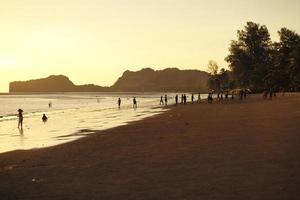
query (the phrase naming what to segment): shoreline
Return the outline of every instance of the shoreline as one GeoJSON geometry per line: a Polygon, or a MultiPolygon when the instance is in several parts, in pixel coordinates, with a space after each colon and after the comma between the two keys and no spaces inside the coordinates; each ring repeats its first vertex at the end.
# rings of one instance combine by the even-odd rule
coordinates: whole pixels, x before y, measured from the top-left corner
{"type": "Polygon", "coordinates": [[[173,106],[168,110],[158,115],[117,127],[97,132],[81,139],[60,145],[40,149],[26,150],[18,150],[0,154],[0,195],[6,199],[200,199],[297,199],[300,194],[298,187],[300,182],[300,162],[298,158],[300,151],[299,137],[300,111],[300,96],[298,92],[284,97],[279,96],[270,101],[261,99],[261,95],[252,95],[244,101],[237,100],[210,104],[202,103],[173,106]]]}
{"type": "Polygon", "coordinates": [[[0,147],[0,153],[9,152],[15,150],[27,150],[52,146],[65,143],[79,139],[95,132],[108,129],[126,124],[132,121],[138,121],[153,115],[156,115],[165,111],[162,107],[153,107],[148,105],[148,106],[141,107],[137,110],[124,107],[121,109],[108,107],[104,108],[96,107],[92,106],[88,107],[83,107],[79,109],[71,109],[55,110],[47,112],[36,112],[24,115],[26,120],[23,129],[18,129],[15,125],[17,119],[14,115],[11,119],[0,119],[0,140],[2,143],[0,147]],[[46,113],[50,120],[44,123],[41,118],[42,113],[46,113]],[[64,120],[68,120],[65,123],[64,120]]]}

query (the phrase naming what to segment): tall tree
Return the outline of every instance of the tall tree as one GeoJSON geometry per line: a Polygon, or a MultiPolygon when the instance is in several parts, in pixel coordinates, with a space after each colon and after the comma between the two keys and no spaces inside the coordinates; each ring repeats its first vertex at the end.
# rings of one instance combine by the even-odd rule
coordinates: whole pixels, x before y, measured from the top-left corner
{"type": "Polygon", "coordinates": [[[238,39],[232,41],[229,49],[230,53],[225,59],[228,63],[238,84],[243,87],[248,87],[255,90],[265,87],[265,82],[264,80],[267,70],[271,64],[271,44],[270,35],[266,26],[262,25],[252,22],[247,22],[247,23],[243,30],[238,30],[237,35],[238,39]]]}
{"type": "Polygon", "coordinates": [[[207,70],[210,75],[210,78],[208,80],[208,84],[209,88],[216,90],[220,90],[220,81],[218,75],[218,69],[219,67],[215,61],[211,60],[210,60],[207,66],[207,70]]]}
{"type": "Polygon", "coordinates": [[[218,73],[218,69],[219,67],[215,61],[211,60],[210,60],[207,67],[208,69],[207,68],[208,73],[212,75],[216,75],[218,73]]]}
{"type": "Polygon", "coordinates": [[[300,85],[300,37],[297,33],[286,28],[283,28],[279,31],[278,32],[280,37],[280,41],[277,45],[278,49],[277,48],[277,53],[275,65],[279,70],[280,68],[281,75],[280,79],[284,84],[284,86],[293,87],[299,87],[300,85]]]}
{"type": "Polygon", "coordinates": [[[219,67],[216,62],[211,60],[212,61],[209,61],[207,68],[208,68],[207,70],[210,74],[210,79],[209,77],[208,84],[209,88],[219,91],[224,89],[228,89],[230,84],[230,73],[229,71],[224,69],[225,68],[221,68],[219,72],[218,68],[219,70],[219,67]]]}

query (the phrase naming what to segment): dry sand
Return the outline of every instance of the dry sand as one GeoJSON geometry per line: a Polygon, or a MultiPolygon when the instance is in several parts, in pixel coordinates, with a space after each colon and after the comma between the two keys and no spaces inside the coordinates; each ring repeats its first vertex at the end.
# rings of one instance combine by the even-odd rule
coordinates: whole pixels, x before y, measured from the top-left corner
{"type": "Polygon", "coordinates": [[[260,96],[252,96],[245,101],[236,100],[211,105],[207,104],[179,105],[160,115],[127,125],[100,132],[73,142],[49,148],[24,151],[17,151],[0,154],[0,199],[34,199],[101,199],[105,200],[112,199],[181,199],[273,199],[300,199],[300,94],[294,94],[283,97],[279,96],[270,101],[262,100],[260,96]]]}

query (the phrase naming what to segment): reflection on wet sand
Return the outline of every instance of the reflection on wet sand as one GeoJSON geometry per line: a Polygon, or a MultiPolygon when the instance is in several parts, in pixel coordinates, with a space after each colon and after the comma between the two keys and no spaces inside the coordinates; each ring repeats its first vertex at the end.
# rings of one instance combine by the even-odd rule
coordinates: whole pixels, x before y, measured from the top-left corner
{"type": "Polygon", "coordinates": [[[104,110],[96,112],[94,108],[83,108],[79,109],[74,109],[64,110],[60,112],[50,113],[47,114],[47,120],[41,120],[41,115],[30,116],[25,117],[24,125],[23,129],[18,129],[16,125],[16,121],[14,120],[0,121],[0,137],[2,145],[0,147],[0,153],[3,152],[19,149],[25,149],[38,148],[56,145],[83,137],[95,132],[95,130],[103,130],[126,124],[129,122],[138,120],[158,114],[164,111],[160,108],[152,109],[153,108],[124,109],[117,112],[110,110],[104,110]],[[50,116],[52,120],[48,120],[50,116]],[[26,134],[25,136],[24,130],[26,134]]]}
{"type": "Polygon", "coordinates": [[[20,136],[24,136],[24,132],[23,128],[19,128],[19,130],[18,128],[20,136]]]}

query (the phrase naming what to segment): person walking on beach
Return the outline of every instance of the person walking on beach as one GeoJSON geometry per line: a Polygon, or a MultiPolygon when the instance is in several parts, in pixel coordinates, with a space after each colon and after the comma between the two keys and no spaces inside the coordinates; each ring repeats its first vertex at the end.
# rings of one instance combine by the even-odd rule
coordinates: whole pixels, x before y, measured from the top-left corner
{"type": "Polygon", "coordinates": [[[269,100],[272,100],[273,94],[273,90],[274,89],[270,88],[269,93],[269,100]]]}
{"type": "Polygon", "coordinates": [[[161,96],[160,101],[160,105],[161,105],[165,104],[163,102],[163,96],[161,96]]]}
{"type": "Polygon", "coordinates": [[[22,109],[18,109],[18,128],[24,129],[23,128],[23,110],[22,109]]]}
{"type": "Polygon", "coordinates": [[[187,102],[187,97],[185,93],[183,97],[184,103],[185,105],[187,102]]]}
{"type": "Polygon", "coordinates": [[[192,92],[191,101],[193,105],[194,99],[194,94],[192,92]]]}
{"type": "Polygon", "coordinates": [[[168,98],[166,93],[165,95],[165,104],[166,106],[168,102],[168,98]]]}
{"type": "Polygon", "coordinates": [[[118,98],[118,107],[120,110],[121,102],[121,98],[118,98]]]}
{"type": "Polygon", "coordinates": [[[137,107],[137,102],[135,97],[133,97],[133,108],[136,109],[137,107]]]}
{"type": "Polygon", "coordinates": [[[208,99],[208,103],[212,104],[213,100],[213,96],[212,98],[213,92],[209,92],[208,94],[207,101],[208,99]]]}
{"type": "Polygon", "coordinates": [[[184,99],[184,95],[182,93],[181,98],[181,104],[183,104],[184,99]]]}
{"type": "Polygon", "coordinates": [[[178,102],[178,95],[176,93],[175,99],[175,103],[177,106],[178,102]]]}

